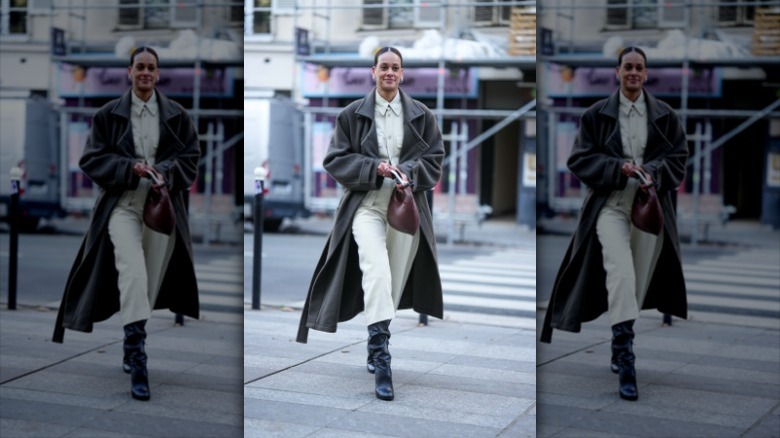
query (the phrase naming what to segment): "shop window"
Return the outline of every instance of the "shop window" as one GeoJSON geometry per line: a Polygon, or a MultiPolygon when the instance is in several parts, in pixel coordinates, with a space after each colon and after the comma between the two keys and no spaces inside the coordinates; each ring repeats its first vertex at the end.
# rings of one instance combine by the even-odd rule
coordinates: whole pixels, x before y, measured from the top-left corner
{"type": "Polygon", "coordinates": [[[118,28],[123,29],[157,29],[180,28],[190,28],[199,26],[197,18],[197,0],[119,0],[119,19],[118,28]]]}
{"type": "Polygon", "coordinates": [[[441,7],[437,1],[417,0],[363,0],[364,7],[362,11],[362,29],[393,29],[438,27],[441,7]]]}
{"type": "Polygon", "coordinates": [[[768,0],[721,0],[718,10],[718,24],[728,26],[752,25],[754,20],[755,7],[755,3],[766,3],[768,0]],[[746,5],[751,2],[754,5],[746,5]]]}
{"type": "Polygon", "coordinates": [[[606,25],[607,29],[647,29],[681,27],[685,25],[685,0],[607,0],[606,25]]]}
{"type": "Polygon", "coordinates": [[[476,0],[479,5],[474,7],[474,23],[480,25],[509,25],[511,13],[511,7],[499,5],[495,3],[501,3],[501,0],[476,0]]]}

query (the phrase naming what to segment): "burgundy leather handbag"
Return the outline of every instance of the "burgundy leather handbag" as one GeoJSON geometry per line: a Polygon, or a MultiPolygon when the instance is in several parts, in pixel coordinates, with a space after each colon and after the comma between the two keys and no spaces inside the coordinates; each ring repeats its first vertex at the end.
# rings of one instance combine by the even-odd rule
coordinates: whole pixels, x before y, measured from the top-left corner
{"type": "MultiPolygon", "coordinates": [[[[412,183],[410,182],[401,189],[395,187],[391,196],[388,207],[387,215],[387,219],[390,226],[397,230],[407,234],[414,235],[418,231],[420,222],[419,215],[412,190],[412,183]]],[[[403,184],[402,178],[397,172],[393,171],[393,174],[396,184],[403,184]]]]}
{"type": "MultiPolygon", "coordinates": [[[[146,200],[144,207],[143,218],[145,225],[157,232],[168,235],[172,234],[175,228],[175,212],[168,191],[167,186],[163,185],[158,189],[150,188],[146,200]]],[[[156,171],[152,170],[147,172],[154,185],[158,185],[165,180],[156,171]]]]}
{"type": "MultiPolygon", "coordinates": [[[[655,187],[652,185],[645,190],[641,188],[638,189],[632,205],[631,218],[633,224],[641,230],[655,235],[659,235],[663,229],[663,215],[662,211],[655,187]]],[[[642,171],[636,171],[635,174],[643,186],[649,182],[642,171]]]]}

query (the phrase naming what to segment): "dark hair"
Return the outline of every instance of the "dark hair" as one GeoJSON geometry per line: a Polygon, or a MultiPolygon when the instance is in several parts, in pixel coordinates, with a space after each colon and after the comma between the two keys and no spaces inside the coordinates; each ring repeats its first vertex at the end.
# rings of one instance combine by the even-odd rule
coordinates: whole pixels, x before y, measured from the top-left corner
{"type": "Polygon", "coordinates": [[[639,54],[643,57],[645,64],[647,64],[647,58],[643,50],[635,46],[630,46],[623,49],[619,52],[618,59],[618,67],[622,64],[622,60],[624,55],[631,52],[635,52],[639,54]]]}
{"type": "Polygon", "coordinates": [[[134,59],[136,55],[143,52],[147,52],[153,55],[155,58],[158,64],[159,64],[159,58],[155,50],[150,47],[146,46],[141,46],[136,48],[131,52],[130,59],[130,66],[132,66],[134,62],[134,59]]]}
{"type": "Polygon", "coordinates": [[[393,47],[387,46],[385,46],[375,51],[374,62],[373,66],[377,66],[379,56],[384,53],[391,52],[397,55],[401,61],[401,64],[403,64],[403,59],[401,54],[399,50],[393,47]]]}

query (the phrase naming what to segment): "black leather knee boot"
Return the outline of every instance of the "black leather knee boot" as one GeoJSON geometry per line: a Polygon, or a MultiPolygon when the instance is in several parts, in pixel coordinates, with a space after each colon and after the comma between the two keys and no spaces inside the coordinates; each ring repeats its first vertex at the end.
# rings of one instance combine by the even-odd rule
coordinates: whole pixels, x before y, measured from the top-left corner
{"type": "Polygon", "coordinates": [[[367,354],[368,352],[367,359],[366,368],[369,373],[374,374],[375,372],[375,368],[373,359],[373,355],[370,346],[370,337],[368,342],[367,340],[367,354]]]}
{"type": "Polygon", "coordinates": [[[146,401],[150,399],[150,394],[148,381],[147,362],[147,356],[145,352],[145,340],[146,336],[145,327],[146,320],[132,323],[124,326],[125,338],[124,348],[126,361],[130,368],[131,382],[131,394],[134,399],[146,401]]]}
{"type": "Polygon", "coordinates": [[[390,336],[389,327],[390,320],[385,320],[369,325],[368,328],[369,336],[368,347],[371,353],[375,369],[374,373],[375,377],[375,394],[378,399],[390,401],[394,399],[394,393],[392,381],[391,360],[391,356],[389,352],[389,340],[390,336]]]}
{"type": "Polygon", "coordinates": [[[638,393],[636,380],[635,361],[635,356],[633,352],[633,344],[634,334],[633,327],[634,321],[630,320],[612,326],[613,336],[613,354],[618,367],[619,381],[619,393],[621,398],[633,401],[638,399],[638,393]]]}

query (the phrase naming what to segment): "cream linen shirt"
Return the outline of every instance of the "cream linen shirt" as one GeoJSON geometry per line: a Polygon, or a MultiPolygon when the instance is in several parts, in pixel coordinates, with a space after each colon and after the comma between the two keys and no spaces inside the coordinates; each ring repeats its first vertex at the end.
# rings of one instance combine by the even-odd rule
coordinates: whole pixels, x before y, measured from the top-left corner
{"type": "Polygon", "coordinates": [[[158,102],[155,91],[147,102],[143,101],[131,91],[131,123],[136,157],[144,161],[150,166],[155,164],[155,160],[160,134],[159,113],[158,102]]]}
{"type": "MultiPolygon", "coordinates": [[[[636,102],[632,102],[619,91],[619,126],[623,151],[623,157],[637,165],[642,165],[648,135],[646,102],[644,92],[637,98],[636,102]]],[[[632,202],[639,185],[637,178],[629,177],[624,189],[614,191],[607,200],[606,206],[618,208],[626,212],[630,212],[632,202]]]]}
{"type": "MultiPolygon", "coordinates": [[[[399,160],[403,139],[403,120],[402,105],[399,91],[390,103],[375,91],[375,111],[374,118],[377,135],[377,139],[380,158],[395,166],[399,165],[399,160]]],[[[364,206],[373,205],[377,199],[381,198],[380,203],[386,206],[385,197],[389,202],[389,194],[396,185],[391,178],[384,178],[382,189],[369,191],[362,203],[364,206]],[[381,196],[379,192],[387,192],[381,196]]]]}
{"type": "Polygon", "coordinates": [[[634,164],[639,165],[643,164],[643,158],[646,145],[648,132],[647,127],[647,112],[644,91],[635,102],[632,102],[620,92],[619,97],[620,106],[619,113],[619,120],[624,157],[633,160],[634,164]]]}

